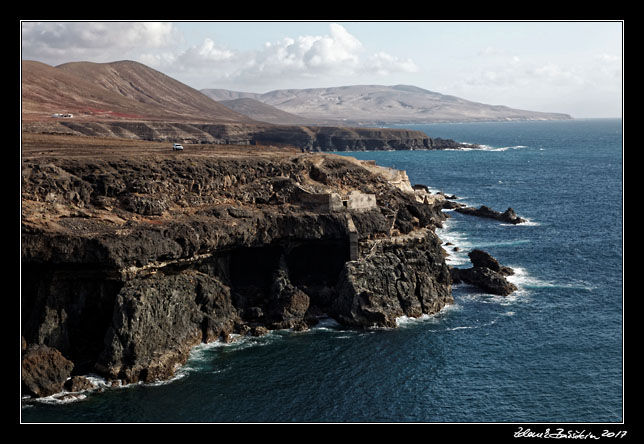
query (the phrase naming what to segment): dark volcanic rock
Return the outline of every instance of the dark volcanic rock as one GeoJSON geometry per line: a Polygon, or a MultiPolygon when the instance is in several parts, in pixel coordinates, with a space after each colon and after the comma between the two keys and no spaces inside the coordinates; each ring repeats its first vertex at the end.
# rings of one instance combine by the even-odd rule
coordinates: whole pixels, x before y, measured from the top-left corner
{"type": "MultiPolygon", "coordinates": [[[[130,383],[170,378],[187,359],[190,349],[199,343],[231,339],[232,334],[261,334],[276,328],[305,329],[316,322],[316,317],[326,314],[344,324],[357,327],[395,326],[397,317],[435,313],[451,301],[451,281],[439,241],[432,230],[445,219],[438,204],[422,203],[358,161],[324,154],[192,155],[185,153],[178,157],[132,155],[101,158],[68,156],[22,159],[22,334],[27,344],[46,344],[57,349],[73,363],[75,374],[96,372],[109,379],[130,383]],[[340,200],[355,192],[371,195],[367,208],[351,209],[340,200]]],[[[62,373],[25,371],[30,393],[51,393],[38,387],[37,379],[59,391],[72,370],[61,364],[62,373]]],[[[83,388],[82,381],[72,381],[70,387],[83,388]]]]}
{"type": "Polygon", "coordinates": [[[481,250],[476,249],[471,251],[468,255],[474,267],[478,268],[482,267],[491,269],[493,271],[498,272],[504,275],[513,275],[514,271],[509,267],[500,265],[498,261],[488,253],[481,250]]]}
{"type": "Polygon", "coordinates": [[[67,380],[64,385],[65,389],[71,392],[78,392],[82,391],[95,389],[96,385],[86,378],[82,376],[74,376],[67,380]]]}
{"type": "Polygon", "coordinates": [[[451,139],[433,138],[430,141],[430,145],[432,149],[442,150],[445,149],[462,149],[467,148],[474,149],[481,147],[478,145],[472,144],[468,144],[457,142],[451,139]]]}
{"type": "Polygon", "coordinates": [[[206,338],[217,338],[232,332],[237,316],[226,288],[215,279],[197,272],[186,272],[176,275],[153,275],[149,277],[133,279],[126,284],[117,296],[112,324],[109,328],[105,340],[105,348],[98,361],[97,367],[113,379],[121,379],[129,383],[141,381],[148,382],[170,378],[174,373],[176,365],[184,363],[191,347],[202,342],[206,338]]]}
{"type": "Polygon", "coordinates": [[[397,244],[386,240],[373,242],[371,246],[372,251],[364,258],[357,261],[347,262],[338,283],[338,295],[333,304],[332,313],[344,324],[361,327],[377,326],[396,327],[396,318],[403,316],[418,317],[424,313],[429,314],[437,312],[447,304],[452,303],[450,274],[440,251],[440,242],[433,232],[427,231],[422,234],[402,237],[397,244]]]}
{"type": "Polygon", "coordinates": [[[479,288],[486,292],[497,295],[507,296],[516,290],[516,286],[506,280],[504,276],[500,273],[496,272],[484,267],[474,267],[466,269],[451,268],[453,283],[465,282],[479,288]]]}
{"type": "Polygon", "coordinates": [[[304,319],[307,311],[310,305],[310,297],[305,293],[290,282],[289,274],[286,268],[285,260],[280,260],[280,267],[273,276],[273,282],[271,287],[268,318],[270,327],[277,329],[292,328],[303,329],[307,326],[304,319]]]}
{"type": "Polygon", "coordinates": [[[41,397],[49,396],[62,391],[65,382],[70,375],[73,368],[74,364],[63,356],[58,350],[41,344],[42,345],[32,345],[27,348],[22,357],[22,380],[23,390],[29,394],[41,397]]]}
{"type": "Polygon", "coordinates": [[[466,269],[452,267],[450,270],[452,279],[454,283],[464,282],[476,286],[484,291],[492,294],[506,296],[517,290],[516,286],[507,280],[505,276],[515,274],[511,267],[501,266],[498,261],[487,253],[480,250],[475,250],[468,254],[474,266],[466,269]]]}
{"type": "Polygon", "coordinates": [[[482,206],[477,209],[470,207],[461,207],[454,209],[459,213],[494,219],[504,222],[514,224],[518,224],[527,221],[517,216],[512,208],[508,208],[505,212],[501,213],[493,210],[486,206],[482,206]]]}

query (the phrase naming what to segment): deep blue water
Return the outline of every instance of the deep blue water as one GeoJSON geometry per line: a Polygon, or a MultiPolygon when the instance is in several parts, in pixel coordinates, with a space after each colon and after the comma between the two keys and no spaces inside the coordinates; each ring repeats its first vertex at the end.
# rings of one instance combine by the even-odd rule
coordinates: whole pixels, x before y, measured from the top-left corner
{"type": "Polygon", "coordinates": [[[342,153],[364,159],[375,159],[378,164],[406,170],[412,183],[420,183],[456,196],[471,206],[487,205],[502,212],[510,206],[530,223],[514,226],[452,212],[439,236],[462,250],[451,253],[450,264],[468,267],[466,252],[481,247],[517,272],[511,279],[520,289],[507,298],[486,294],[464,284],[453,288],[455,304],[436,315],[416,320],[402,320],[398,329],[351,331],[329,321],[308,332],[279,331],[230,345],[200,346],[175,380],[159,385],[139,385],[90,394],[81,401],[64,404],[30,404],[22,409],[22,422],[396,422],[479,423],[619,422],[623,420],[623,212],[622,119],[591,119],[575,121],[416,125],[407,127],[423,130],[430,136],[488,145],[486,150],[342,153]]]}

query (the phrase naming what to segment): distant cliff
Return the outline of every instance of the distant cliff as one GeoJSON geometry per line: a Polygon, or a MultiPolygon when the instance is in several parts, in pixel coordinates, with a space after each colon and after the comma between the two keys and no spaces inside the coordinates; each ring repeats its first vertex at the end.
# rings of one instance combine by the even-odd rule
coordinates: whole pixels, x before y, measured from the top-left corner
{"type": "Polygon", "coordinates": [[[89,121],[71,118],[38,122],[23,122],[22,129],[26,132],[124,138],[185,143],[257,145],[293,146],[305,151],[348,151],[442,149],[474,146],[458,143],[449,139],[431,138],[421,131],[385,128],[316,127],[312,126],[248,124],[240,123],[199,123],[136,121],[89,121]]]}

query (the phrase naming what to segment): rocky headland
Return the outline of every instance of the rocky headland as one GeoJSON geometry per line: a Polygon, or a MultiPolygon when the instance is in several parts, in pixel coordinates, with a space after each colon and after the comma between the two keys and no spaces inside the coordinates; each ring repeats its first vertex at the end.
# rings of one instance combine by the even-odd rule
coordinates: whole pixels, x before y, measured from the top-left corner
{"type": "Polygon", "coordinates": [[[304,154],[296,150],[205,145],[195,145],[175,154],[167,144],[140,143],[133,148],[118,148],[119,140],[105,146],[91,145],[89,139],[69,138],[63,143],[50,135],[48,144],[26,138],[22,166],[22,290],[23,390],[31,396],[47,396],[65,387],[88,385],[79,376],[92,372],[122,384],[171,378],[177,367],[185,362],[192,347],[202,342],[229,341],[236,335],[261,334],[272,329],[308,329],[323,315],[355,328],[395,327],[397,317],[435,313],[452,301],[450,273],[440,241],[434,231],[446,217],[441,211],[442,198],[412,189],[404,173],[353,159],[329,154],[304,154]]]}
{"type": "Polygon", "coordinates": [[[105,64],[73,63],[53,67],[37,62],[22,61],[21,262],[21,367],[23,395],[36,397],[95,388],[89,374],[96,374],[115,385],[171,379],[196,344],[231,340],[244,335],[261,335],[273,329],[307,330],[325,315],[350,328],[394,328],[398,318],[436,313],[452,301],[452,279],[468,280],[482,286],[498,277],[487,272],[455,272],[446,265],[446,254],[435,231],[448,216],[441,210],[460,206],[423,186],[412,187],[405,172],[322,151],[453,149],[477,147],[404,129],[264,123],[238,113],[167,76],[138,63],[126,61],[105,64]],[[184,144],[184,151],[172,151],[174,142],[184,144]]]}

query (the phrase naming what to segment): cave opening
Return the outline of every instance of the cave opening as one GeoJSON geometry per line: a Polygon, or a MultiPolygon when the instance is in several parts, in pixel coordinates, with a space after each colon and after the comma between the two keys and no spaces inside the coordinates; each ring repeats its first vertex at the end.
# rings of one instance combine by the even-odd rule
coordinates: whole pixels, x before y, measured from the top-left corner
{"type": "Polygon", "coordinates": [[[296,286],[317,285],[324,285],[335,286],[338,276],[344,265],[349,259],[349,248],[348,241],[341,240],[333,241],[321,241],[309,242],[298,244],[289,248],[285,255],[286,263],[289,269],[291,282],[296,286]]]}
{"type": "Polygon", "coordinates": [[[327,306],[343,266],[349,259],[349,240],[332,240],[295,241],[273,245],[256,247],[240,248],[230,251],[227,274],[234,305],[242,309],[253,307],[265,307],[271,304],[271,289],[279,269],[283,270],[291,284],[303,291],[311,298],[311,304],[322,308],[327,306]]]}

